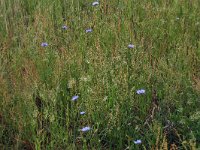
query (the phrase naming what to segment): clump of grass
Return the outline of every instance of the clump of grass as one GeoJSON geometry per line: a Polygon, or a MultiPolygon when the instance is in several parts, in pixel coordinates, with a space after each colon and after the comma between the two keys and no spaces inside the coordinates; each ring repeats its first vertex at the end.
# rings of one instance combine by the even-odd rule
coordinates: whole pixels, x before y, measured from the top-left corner
{"type": "Polygon", "coordinates": [[[161,149],[192,149],[199,148],[200,142],[198,130],[200,126],[199,117],[200,65],[200,55],[199,51],[200,38],[199,1],[147,1],[95,1],[81,2],[77,0],[67,0],[52,2],[48,0],[38,1],[11,1],[1,0],[0,5],[0,44],[1,48],[0,69],[0,148],[29,149],[161,149]]]}

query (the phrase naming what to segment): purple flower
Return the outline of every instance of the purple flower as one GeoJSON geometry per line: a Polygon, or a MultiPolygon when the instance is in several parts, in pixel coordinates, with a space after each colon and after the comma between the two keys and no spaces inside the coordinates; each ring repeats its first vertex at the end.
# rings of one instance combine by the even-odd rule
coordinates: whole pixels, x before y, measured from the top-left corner
{"type": "Polygon", "coordinates": [[[96,6],[100,4],[98,3],[100,2],[96,1],[92,3],[92,6],[96,6]]]}
{"type": "Polygon", "coordinates": [[[132,44],[129,44],[128,47],[129,48],[133,48],[136,47],[132,44]]]}
{"type": "Polygon", "coordinates": [[[72,97],[72,101],[76,101],[79,97],[80,96],[76,95],[72,97]]]}
{"type": "Polygon", "coordinates": [[[137,94],[144,94],[145,92],[145,90],[143,89],[139,89],[141,90],[137,90],[137,94]]]}
{"type": "Polygon", "coordinates": [[[92,32],[92,29],[91,28],[89,29],[84,30],[86,31],[86,33],[92,32]]]}
{"type": "Polygon", "coordinates": [[[140,140],[135,140],[134,143],[137,144],[141,144],[143,142],[140,140]]]}
{"type": "Polygon", "coordinates": [[[88,127],[84,127],[80,130],[83,132],[89,131],[91,128],[87,126],[88,127]]]}
{"type": "Polygon", "coordinates": [[[81,111],[83,112],[80,112],[81,115],[83,115],[87,112],[81,111]]]}
{"type": "Polygon", "coordinates": [[[62,28],[63,30],[67,30],[69,28],[65,25],[63,25],[62,28]]]}
{"type": "Polygon", "coordinates": [[[47,47],[48,45],[48,43],[44,42],[40,45],[43,47],[47,47]]]}

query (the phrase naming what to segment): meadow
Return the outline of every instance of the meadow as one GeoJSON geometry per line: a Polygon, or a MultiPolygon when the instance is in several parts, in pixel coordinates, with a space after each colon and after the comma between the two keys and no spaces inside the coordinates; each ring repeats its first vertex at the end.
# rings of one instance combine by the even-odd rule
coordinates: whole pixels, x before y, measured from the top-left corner
{"type": "Polygon", "coordinates": [[[47,0],[0,0],[0,149],[22,149],[33,150],[48,149],[85,150],[89,149],[96,150],[174,150],[178,149],[193,150],[200,148],[200,0],[100,0],[95,2],[91,0],[59,0],[55,1],[47,0]]]}

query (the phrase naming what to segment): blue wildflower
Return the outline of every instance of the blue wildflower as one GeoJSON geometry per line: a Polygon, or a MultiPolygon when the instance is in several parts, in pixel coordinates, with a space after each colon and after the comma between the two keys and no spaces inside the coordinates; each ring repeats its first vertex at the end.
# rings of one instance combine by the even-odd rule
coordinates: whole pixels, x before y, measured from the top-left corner
{"type": "Polygon", "coordinates": [[[141,144],[143,142],[140,140],[135,140],[134,143],[137,144],[141,144]]]}
{"type": "Polygon", "coordinates": [[[48,45],[48,43],[44,42],[40,45],[43,47],[47,47],[48,45]]]}
{"type": "Polygon", "coordinates": [[[63,30],[67,30],[69,28],[65,25],[63,25],[62,28],[63,30]]]}
{"type": "Polygon", "coordinates": [[[128,47],[129,48],[133,48],[136,47],[132,44],[129,44],[128,47]]]}
{"type": "Polygon", "coordinates": [[[137,90],[137,94],[144,94],[145,92],[145,90],[143,89],[139,89],[141,90],[137,90]]]}
{"type": "Polygon", "coordinates": [[[86,31],[85,29],[86,33],[92,32],[92,29],[86,29],[86,31]]]}
{"type": "Polygon", "coordinates": [[[100,4],[98,3],[100,2],[96,1],[92,3],[92,6],[96,6],[100,4]]]}
{"type": "Polygon", "coordinates": [[[83,115],[87,112],[81,111],[83,112],[80,112],[81,115],[83,115]]]}
{"type": "Polygon", "coordinates": [[[80,130],[83,132],[89,131],[91,128],[87,126],[88,127],[84,127],[80,130]]]}
{"type": "Polygon", "coordinates": [[[79,97],[80,96],[76,95],[72,97],[72,101],[76,101],[79,97]]]}

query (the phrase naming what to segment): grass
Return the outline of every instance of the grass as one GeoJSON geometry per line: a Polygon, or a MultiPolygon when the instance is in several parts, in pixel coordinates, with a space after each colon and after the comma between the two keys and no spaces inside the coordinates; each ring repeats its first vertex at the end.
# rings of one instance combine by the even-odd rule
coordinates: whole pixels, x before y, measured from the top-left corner
{"type": "Polygon", "coordinates": [[[92,6],[93,1],[63,0],[53,2],[49,0],[29,0],[0,0],[0,7],[0,101],[0,149],[7,149],[141,149],[200,149],[200,108],[200,69],[200,0],[189,1],[185,0],[163,1],[153,0],[145,1],[128,0],[120,1],[114,0],[106,1],[102,0],[98,6],[92,6]],[[87,126],[91,127],[91,131],[83,132],[79,130],[87,126]],[[146,93],[139,95],[135,92],[140,89],[144,89],[146,93]],[[74,95],[80,96],[75,102],[71,100],[74,95]],[[48,42],[48,47],[42,47],[41,42],[48,42]],[[141,138],[142,144],[133,144],[141,138]],[[134,44],[135,48],[128,48],[128,44],[134,44]],[[85,30],[92,28],[92,32],[86,33],[85,30]],[[67,26],[67,30],[62,29],[63,24],[67,26]],[[85,111],[85,115],[80,115],[80,111],[85,111]]]}

